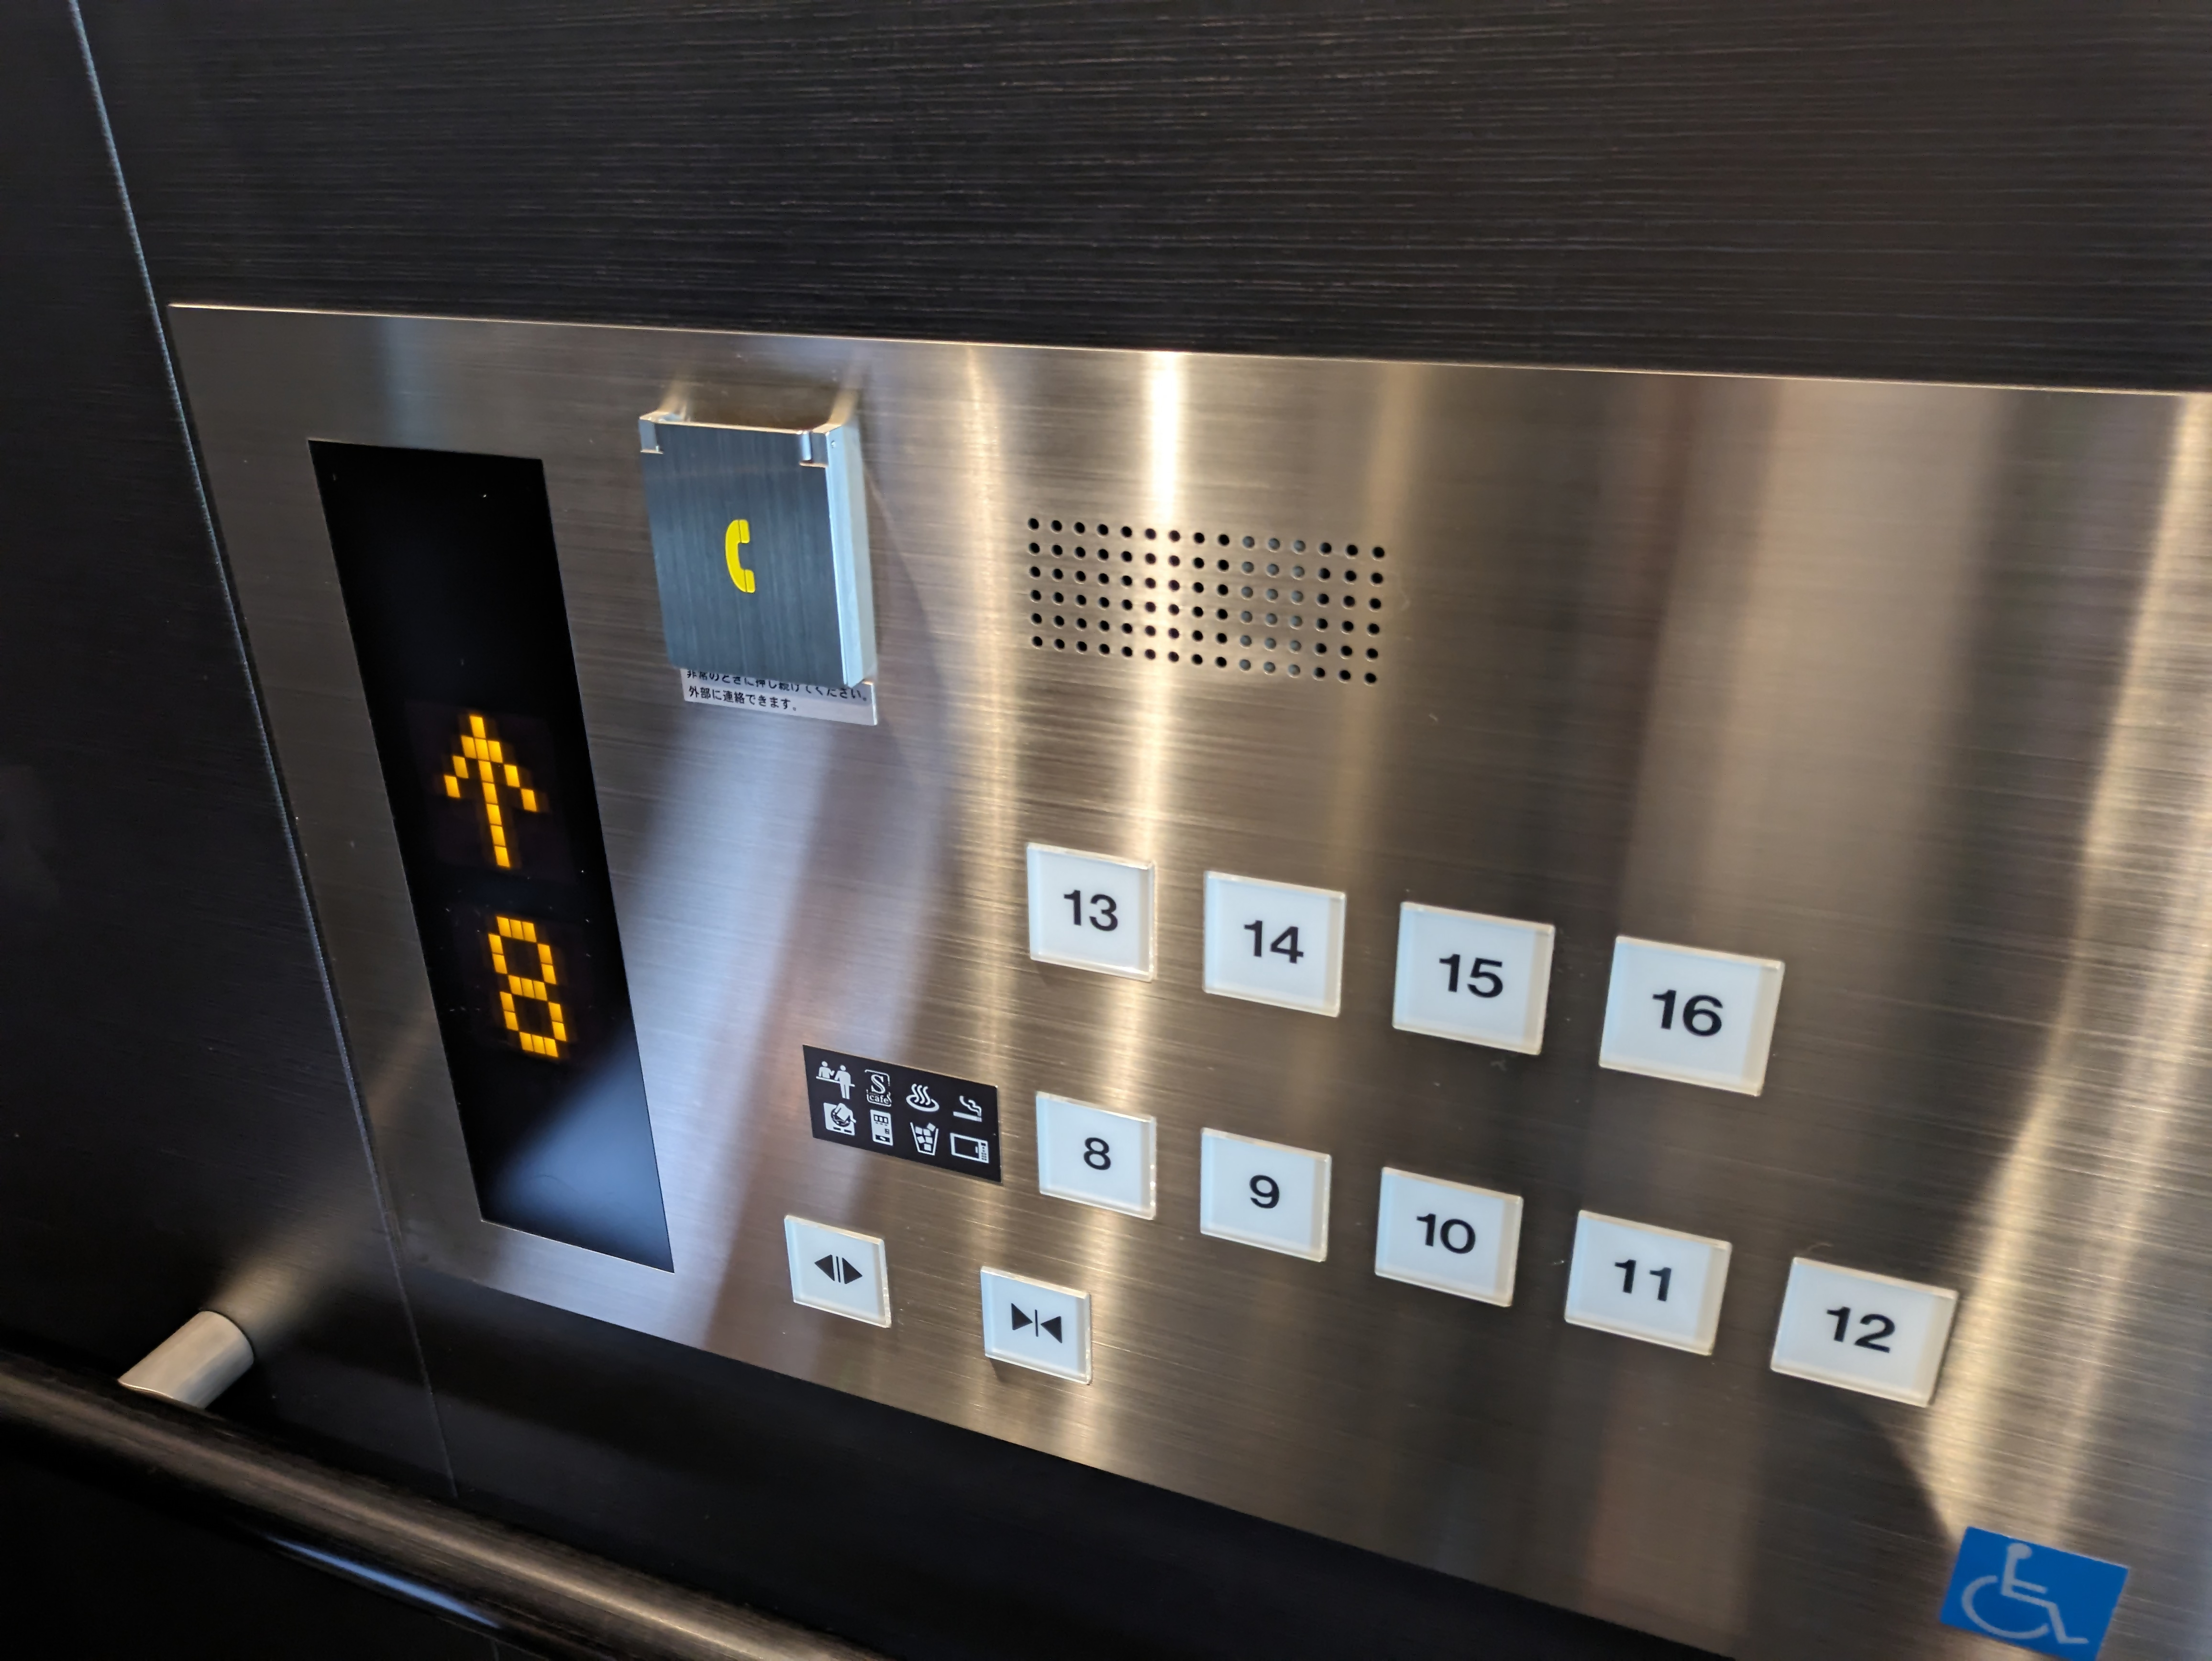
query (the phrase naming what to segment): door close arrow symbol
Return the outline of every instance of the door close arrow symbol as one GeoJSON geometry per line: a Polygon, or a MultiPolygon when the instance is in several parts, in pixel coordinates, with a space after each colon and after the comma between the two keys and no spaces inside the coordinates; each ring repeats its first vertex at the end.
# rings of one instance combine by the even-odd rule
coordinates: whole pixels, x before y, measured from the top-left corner
{"type": "Polygon", "coordinates": [[[1012,1306],[1012,1329],[1018,1332],[1033,1324],[1031,1317],[1016,1306],[1012,1306]]]}
{"type": "Polygon", "coordinates": [[[1062,1317],[1054,1317],[1042,1320],[1038,1324],[1041,1330],[1048,1334],[1056,1342],[1062,1342],[1062,1317]]]}

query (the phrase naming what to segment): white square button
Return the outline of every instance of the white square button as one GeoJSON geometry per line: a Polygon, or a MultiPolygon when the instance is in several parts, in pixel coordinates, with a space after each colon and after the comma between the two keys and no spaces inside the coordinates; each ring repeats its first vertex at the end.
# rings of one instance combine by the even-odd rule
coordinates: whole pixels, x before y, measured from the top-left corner
{"type": "Polygon", "coordinates": [[[1202,1233],[1316,1261],[1327,1257],[1331,1156],[1207,1129],[1201,1135],[1200,1226],[1202,1233]]]}
{"type": "Polygon", "coordinates": [[[1925,1407],[1932,1397],[1958,1302],[1954,1291],[1800,1258],[1793,1260],[1778,1328],[1771,1366],[1776,1372],[1925,1407]]]}
{"type": "Polygon", "coordinates": [[[1122,1114],[1040,1092],[1036,1099],[1040,1189],[1045,1194],[1146,1219],[1155,1217],[1155,1118],[1122,1114]]]}
{"type": "Polygon", "coordinates": [[[884,1244],[881,1238],[787,1215],[785,1231],[793,1298],[798,1304],[884,1328],[891,1323],[884,1244]]]}
{"type": "Polygon", "coordinates": [[[981,1278],[985,1354],[993,1359],[1085,1384],[1091,1380],[1090,1306],[1088,1294],[984,1268],[981,1278]]]}
{"type": "Polygon", "coordinates": [[[1341,892],[1210,872],[1206,874],[1204,987],[1210,993],[1332,1016],[1339,1013],[1345,897],[1341,892]]]}
{"type": "Polygon", "coordinates": [[[1580,1213],[1571,1267],[1565,1318],[1570,1323],[1705,1354],[1713,1349],[1731,1250],[1728,1242],[1583,1212],[1580,1213]]]}
{"type": "Polygon", "coordinates": [[[1622,937],[1616,940],[1601,1047],[1600,1066],[1755,1095],[1762,1091],[1784,970],[1782,962],[1622,937]]]}
{"type": "Polygon", "coordinates": [[[1139,979],[1154,978],[1153,866],[1145,863],[1030,843],[1026,850],[1030,957],[1037,960],[1139,979]]]}
{"type": "Polygon", "coordinates": [[[1551,926],[1408,903],[1401,904],[1393,1023],[1398,1029],[1528,1054],[1540,1053],[1555,929],[1551,926]]]}
{"type": "Polygon", "coordinates": [[[1383,1277],[1499,1305],[1510,1305],[1513,1295],[1522,1202],[1521,1197],[1385,1167],[1382,1172],[1378,1212],[1376,1273],[1383,1277]]]}

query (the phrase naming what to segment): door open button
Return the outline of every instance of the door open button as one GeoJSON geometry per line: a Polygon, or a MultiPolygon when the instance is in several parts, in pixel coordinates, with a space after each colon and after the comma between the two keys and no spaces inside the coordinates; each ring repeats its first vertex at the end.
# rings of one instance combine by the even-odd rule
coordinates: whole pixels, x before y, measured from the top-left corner
{"type": "Polygon", "coordinates": [[[891,1322],[883,1239],[788,1215],[784,1220],[793,1299],[800,1305],[884,1328],[891,1322]]]}

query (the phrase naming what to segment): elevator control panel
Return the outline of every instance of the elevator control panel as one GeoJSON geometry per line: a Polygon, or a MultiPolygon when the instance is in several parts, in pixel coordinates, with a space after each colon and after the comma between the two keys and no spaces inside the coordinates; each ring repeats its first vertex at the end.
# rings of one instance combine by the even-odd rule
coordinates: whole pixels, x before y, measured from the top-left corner
{"type": "Polygon", "coordinates": [[[1825,1653],[1935,1661],[1959,1622],[1994,1636],[2077,1623],[2064,1559],[2131,1566],[2108,1653],[2181,1653],[2196,1630],[2204,1481],[2190,1313],[2205,1249],[2201,859],[2175,808],[2203,784],[2212,422],[2197,403],[2092,393],[869,340],[173,307],[173,334],[374,1144],[411,1264],[1748,1661],[1825,1653]]]}

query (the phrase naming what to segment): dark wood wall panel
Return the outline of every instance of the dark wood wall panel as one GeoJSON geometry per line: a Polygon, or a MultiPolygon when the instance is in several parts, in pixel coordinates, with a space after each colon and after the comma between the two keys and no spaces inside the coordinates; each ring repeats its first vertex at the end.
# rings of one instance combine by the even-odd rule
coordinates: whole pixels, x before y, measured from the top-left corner
{"type": "Polygon", "coordinates": [[[349,1442],[356,1457],[442,1483],[444,1460],[327,1004],[249,684],[85,71],[66,6],[43,0],[0,10],[0,1341],[35,1345],[119,1371],[209,1300],[234,1314],[261,1342],[266,1361],[226,1402],[228,1411],[349,1442]]]}
{"type": "Polygon", "coordinates": [[[1424,5],[1024,3],[454,6],[431,0],[94,2],[91,16],[157,274],[167,297],[1042,342],[2172,387],[2212,382],[2212,191],[2206,167],[2212,10],[2147,0],[1885,0],[1850,7],[1820,0],[1470,0],[1424,5]]]}

